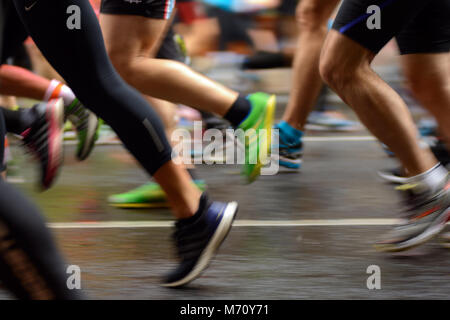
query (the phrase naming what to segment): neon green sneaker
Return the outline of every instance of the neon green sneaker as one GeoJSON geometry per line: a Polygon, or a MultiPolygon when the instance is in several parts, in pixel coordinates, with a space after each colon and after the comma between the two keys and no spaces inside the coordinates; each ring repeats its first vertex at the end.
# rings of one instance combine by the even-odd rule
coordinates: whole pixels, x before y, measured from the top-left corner
{"type": "Polygon", "coordinates": [[[250,183],[257,179],[261,172],[262,167],[270,156],[271,138],[271,133],[276,105],[276,96],[263,93],[255,93],[250,95],[246,98],[251,102],[252,108],[250,113],[248,116],[238,127],[248,133],[247,130],[254,129],[254,134],[252,135],[246,134],[244,140],[246,141],[241,141],[245,146],[245,162],[242,169],[242,174],[247,180],[250,183]],[[264,134],[259,131],[263,129],[265,130],[264,134]],[[267,152],[260,152],[260,150],[265,150],[267,152]]]}
{"type": "MultiPolygon", "coordinates": [[[[165,192],[161,189],[160,185],[154,182],[150,182],[128,192],[123,193],[110,196],[108,200],[111,206],[122,208],[158,208],[169,207],[165,192]]],[[[204,180],[194,180],[194,184],[202,191],[206,190],[206,185],[204,180]]]]}
{"type": "Polygon", "coordinates": [[[78,142],[76,153],[76,157],[81,161],[86,159],[94,148],[94,145],[99,136],[99,130],[100,126],[97,116],[83,106],[79,100],[75,98],[71,105],[65,109],[65,115],[66,119],[70,121],[74,125],[77,136],[78,142]]]}

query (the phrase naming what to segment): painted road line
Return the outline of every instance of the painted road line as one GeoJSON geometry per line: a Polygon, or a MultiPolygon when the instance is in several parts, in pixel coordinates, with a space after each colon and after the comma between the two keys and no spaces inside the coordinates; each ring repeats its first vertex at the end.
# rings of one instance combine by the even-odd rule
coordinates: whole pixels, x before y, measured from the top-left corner
{"type": "MultiPolygon", "coordinates": [[[[383,226],[396,225],[400,223],[400,220],[396,219],[390,219],[376,218],[372,219],[369,218],[365,219],[313,219],[291,220],[236,220],[233,225],[236,227],[309,227],[322,226],[326,227],[345,226],[383,226]]],[[[67,222],[49,223],[48,226],[54,229],[105,229],[128,228],[165,228],[172,227],[175,222],[166,220],[164,221],[114,221],[92,222],[67,222]]]]}

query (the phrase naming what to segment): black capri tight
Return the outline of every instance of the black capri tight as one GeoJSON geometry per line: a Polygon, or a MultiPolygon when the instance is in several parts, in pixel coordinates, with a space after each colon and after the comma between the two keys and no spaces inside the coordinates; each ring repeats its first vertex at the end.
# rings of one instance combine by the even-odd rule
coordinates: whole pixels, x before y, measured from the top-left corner
{"type": "Polygon", "coordinates": [[[162,166],[171,159],[171,148],[167,140],[161,120],[156,113],[138,92],[123,81],[113,67],[107,55],[100,27],[94,12],[88,0],[14,0],[17,11],[29,34],[50,63],[65,80],[83,104],[110,125],[128,149],[151,176],[162,166]],[[80,29],[69,29],[68,20],[74,12],[79,12],[80,29]],[[25,6],[33,6],[27,11],[25,6]],[[69,11],[72,7],[76,11],[69,11]]]}

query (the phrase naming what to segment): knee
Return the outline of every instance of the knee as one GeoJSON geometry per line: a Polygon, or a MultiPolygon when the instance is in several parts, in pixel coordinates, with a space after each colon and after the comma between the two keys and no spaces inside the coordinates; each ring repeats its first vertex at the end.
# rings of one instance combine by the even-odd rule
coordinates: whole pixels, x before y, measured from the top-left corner
{"type": "Polygon", "coordinates": [[[302,0],[297,8],[296,12],[296,16],[297,24],[301,31],[309,31],[314,32],[322,31],[326,32],[327,28],[327,21],[329,17],[326,4],[326,1],[308,0],[302,0]]]}
{"type": "Polygon", "coordinates": [[[320,59],[319,66],[319,72],[321,77],[323,81],[333,89],[337,89],[345,85],[349,80],[348,73],[344,72],[342,66],[328,53],[323,53],[320,59]]]}
{"type": "Polygon", "coordinates": [[[334,90],[339,93],[343,91],[350,86],[353,86],[355,82],[362,82],[365,76],[370,70],[370,66],[368,63],[360,64],[345,63],[345,62],[335,58],[332,52],[322,54],[319,65],[319,72],[321,77],[324,82],[334,90]]]}

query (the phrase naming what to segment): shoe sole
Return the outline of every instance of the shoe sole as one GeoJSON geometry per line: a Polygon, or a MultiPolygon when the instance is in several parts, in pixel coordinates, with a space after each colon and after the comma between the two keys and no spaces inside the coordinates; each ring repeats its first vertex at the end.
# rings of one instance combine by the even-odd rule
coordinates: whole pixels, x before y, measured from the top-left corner
{"type": "Polygon", "coordinates": [[[48,189],[53,183],[55,179],[58,174],[63,161],[62,149],[63,139],[63,129],[62,129],[64,114],[64,108],[63,101],[60,97],[60,99],[53,99],[48,102],[49,108],[46,112],[46,116],[50,126],[49,149],[49,161],[48,165],[49,169],[43,180],[43,184],[42,185],[44,189],[48,189]]]}
{"type": "Polygon", "coordinates": [[[398,252],[407,250],[418,246],[430,240],[436,236],[445,228],[446,224],[450,217],[450,208],[447,208],[444,213],[437,218],[425,231],[415,237],[403,242],[392,244],[376,244],[375,247],[377,251],[388,252],[398,252]]]}
{"type": "Polygon", "coordinates": [[[383,179],[389,182],[397,184],[402,184],[406,183],[408,179],[406,178],[399,177],[389,174],[387,174],[381,171],[378,171],[377,174],[383,179]]]}
{"type": "Polygon", "coordinates": [[[238,206],[237,202],[229,202],[227,206],[224,211],[223,217],[214,235],[209,243],[202,253],[196,264],[190,273],[188,274],[182,279],[172,283],[165,283],[161,285],[164,287],[169,287],[174,288],[183,286],[199,277],[199,276],[208,266],[214,256],[217,252],[217,250],[223,242],[231,230],[232,224],[236,215],[238,210],[238,206]]]}
{"type": "Polygon", "coordinates": [[[287,158],[280,156],[279,159],[279,165],[284,169],[288,169],[292,171],[298,171],[301,167],[303,162],[302,159],[295,160],[287,158]]]}
{"type": "Polygon", "coordinates": [[[93,114],[91,114],[89,118],[88,123],[86,138],[86,141],[81,151],[77,155],[78,160],[81,161],[85,160],[90,154],[92,151],[94,147],[96,141],[97,131],[99,126],[99,122],[97,117],[93,114]]]}

